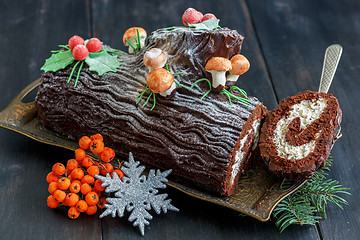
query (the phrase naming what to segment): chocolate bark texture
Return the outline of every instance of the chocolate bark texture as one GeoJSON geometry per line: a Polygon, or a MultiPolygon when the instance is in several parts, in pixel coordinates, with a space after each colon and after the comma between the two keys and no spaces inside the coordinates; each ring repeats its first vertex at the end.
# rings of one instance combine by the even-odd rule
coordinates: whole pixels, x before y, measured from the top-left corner
{"type": "MultiPolygon", "coordinates": [[[[145,47],[140,51],[130,55],[125,53],[118,57],[122,64],[115,73],[107,73],[100,77],[85,65],[82,71],[76,88],[67,82],[73,65],[56,72],[43,73],[36,100],[38,119],[42,124],[69,138],[78,139],[85,135],[102,133],[106,145],[113,148],[119,158],[127,159],[129,152],[133,153],[134,157],[150,168],[173,169],[172,175],[181,181],[193,184],[223,195],[230,195],[234,189],[225,187],[228,176],[228,170],[234,148],[245,123],[253,111],[261,103],[254,97],[249,97],[250,104],[245,104],[233,99],[230,106],[227,96],[212,91],[203,100],[199,99],[210,89],[208,83],[204,81],[197,84],[190,90],[191,85],[197,80],[203,78],[211,79],[211,75],[204,69],[206,61],[216,56],[228,58],[240,53],[243,37],[236,31],[224,28],[210,31],[195,30],[188,28],[178,28],[170,31],[163,29],[153,32],[146,41],[145,47]],[[145,52],[154,47],[162,49],[168,56],[168,65],[171,73],[181,73],[174,78],[186,88],[178,86],[171,95],[165,98],[156,93],[156,106],[152,111],[153,98],[146,106],[142,106],[149,95],[149,90],[143,97],[139,104],[136,104],[139,94],[146,88],[146,76],[148,69],[142,61],[145,52]]],[[[239,92],[231,92],[238,96],[242,96],[239,92]]],[[[75,69],[74,76],[78,73],[75,69]]]]}
{"type": "MultiPolygon", "coordinates": [[[[281,101],[279,105],[267,115],[261,131],[259,146],[262,158],[268,166],[270,170],[277,175],[288,179],[297,180],[302,180],[311,178],[316,170],[324,167],[333,145],[336,139],[337,131],[340,126],[342,114],[338,101],[332,94],[328,94],[311,91],[305,91],[281,101]],[[300,117],[293,119],[291,123],[287,126],[285,138],[289,145],[294,146],[301,146],[315,140],[315,145],[314,150],[307,155],[299,159],[291,159],[279,156],[279,147],[274,143],[275,131],[278,123],[283,117],[287,118],[294,105],[304,101],[312,101],[320,98],[325,100],[326,106],[321,115],[305,128],[301,128],[301,121],[300,117]]],[[[288,152],[286,154],[292,154],[288,152]]]]}

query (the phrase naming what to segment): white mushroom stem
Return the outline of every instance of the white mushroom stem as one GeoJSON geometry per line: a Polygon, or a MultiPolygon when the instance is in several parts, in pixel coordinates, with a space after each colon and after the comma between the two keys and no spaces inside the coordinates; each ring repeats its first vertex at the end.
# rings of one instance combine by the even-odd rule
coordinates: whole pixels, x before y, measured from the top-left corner
{"type": "Polygon", "coordinates": [[[212,74],[212,86],[213,88],[217,88],[220,85],[225,86],[226,84],[226,71],[220,71],[210,70],[212,71],[208,71],[212,74]]]}
{"type": "MultiPolygon", "coordinates": [[[[127,40],[131,43],[132,46],[134,46],[136,49],[137,45],[137,36],[135,37],[133,37],[127,40]]],[[[145,45],[145,39],[147,38],[143,37],[140,37],[140,49],[144,47],[145,45]]],[[[133,47],[130,46],[130,44],[127,43],[129,47],[128,51],[130,55],[131,54],[135,52],[134,48],[133,50],[133,47]]]]}
{"type": "Polygon", "coordinates": [[[229,73],[226,80],[228,81],[235,82],[238,80],[239,76],[240,75],[237,75],[229,73]]]}
{"type": "Polygon", "coordinates": [[[176,85],[175,82],[173,82],[170,88],[167,90],[163,92],[158,93],[160,94],[160,95],[165,97],[171,95],[172,92],[176,89],[176,85]]]}
{"type": "Polygon", "coordinates": [[[148,72],[150,72],[158,68],[162,68],[166,65],[164,64],[156,68],[152,67],[149,66],[148,68],[148,72]]]}

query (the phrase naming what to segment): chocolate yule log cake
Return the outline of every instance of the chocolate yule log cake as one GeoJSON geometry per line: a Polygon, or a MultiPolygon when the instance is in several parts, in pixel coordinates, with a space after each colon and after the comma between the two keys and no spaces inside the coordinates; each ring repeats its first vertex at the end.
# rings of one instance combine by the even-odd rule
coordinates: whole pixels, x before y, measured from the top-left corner
{"type": "Polygon", "coordinates": [[[261,155],[270,170],[279,175],[289,179],[300,180],[311,178],[316,170],[324,166],[337,136],[337,131],[340,125],[342,114],[338,101],[332,94],[328,94],[310,91],[305,91],[281,101],[279,105],[267,115],[261,131],[259,146],[261,155]]]}
{"type": "MultiPolygon", "coordinates": [[[[249,158],[258,141],[261,124],[267,110],[256,97],[247,97],[244,91],[235,87],[229,88],[220,82],[220,87],[212,88],[210,82],[202,79],[212,80],[213,75],[205,69],[206,63],[214,57],[229,59],[240,54],[243,38],[237,31],[225,28],[210,30],[202,30],[191,28],[157,29],[145,40],[144,47],[132,54],[122,53],[116,59],[122,64],[113,71],[101,75],[91,70],[87,64],[83,64],[81,71],[76,69],[75,62],[60,70],[45,72],[42,76],[36,100],[39,121],[47,127],[72,139],[78,139],[85,135],[89,135],[100,132],[108,145],[116,151],[118,157],[126,159],[130,152],[149,167],[173,170],[172,175],[180,181],[189,183],[226,196],[232,195],[240,175],[249,167],[249,158]],[[144,56],[152,58],[162,55],[164,52],[168,58],[166,66],[159,59],[155,67],[147,66],[149,61],[145,61],[144,56]],[[150,84],[155,74],[161,82],[161,91],[158,83],[150,84]],[[78,76],[75,86],[68,83],[72,75],[78,76]]],[[[229,73],[224,70],[220,78],[225,80],[229,73]]],[[[115,56],[111,48],[105,47],[111,56],[115,56]]]]}

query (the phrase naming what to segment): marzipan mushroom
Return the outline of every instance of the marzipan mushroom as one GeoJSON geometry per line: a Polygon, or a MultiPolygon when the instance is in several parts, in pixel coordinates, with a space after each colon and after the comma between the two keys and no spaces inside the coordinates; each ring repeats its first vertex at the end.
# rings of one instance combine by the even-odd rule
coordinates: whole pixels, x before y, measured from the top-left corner
{"type": "Polygon", "coordinates": [[[163,68],[157,68],[149,73],[146,78],[147,84],[150,90],[155,93],[159,93],[161,95],[165,97],[171,95],[171,94],[176,88],[173,75],[170,72],[163,68]]]}
{"type": "Polygon", "coordinates": [[[236,82],[239,76],[243,74],[249,70],[250,66],[250,64],[247,58],[244,56],[240,54],[236,54],[238,55],[233,56],[230,60],[232,67],[230,70],[230,74],[227,77],[227,81],[236,82]]]}
{"type": "Polygon", "coordinates": [[[167,56],[165,52],[158,48],[153,48],[147,51],[146,51],[143,57],[143,62],[145,66],[149,67],[149,72],[157,68],[163,68],[165,65],[167,60],[167,56]]]}
{"type": "Polygon", "coordinates": [[[220,86],[225,87],[226,81],[226,72],[232,69],[231,63],[228,59],[221,57],[214,57],[208,61],[204,69],[212,74],[212,86],[213,88],[217,88],[220,86]]]}
{"type": "Polygon", "coordinates": [[[123,42],[125,46],[129,46],[129,50],[128,48],[129,54],[130,54],[134,53],[134,49],[129,44],[126,40],[127,40],[135,47],[138,45],[136,44],[138,37],[137,30],[139,31],[140,45],[140,49],[144,47],[145,43],[145,40],[147,36],[147,32],[142,28],[140,27],[133,27],[128,29],[127,29],[123,36],[123,42]]]}

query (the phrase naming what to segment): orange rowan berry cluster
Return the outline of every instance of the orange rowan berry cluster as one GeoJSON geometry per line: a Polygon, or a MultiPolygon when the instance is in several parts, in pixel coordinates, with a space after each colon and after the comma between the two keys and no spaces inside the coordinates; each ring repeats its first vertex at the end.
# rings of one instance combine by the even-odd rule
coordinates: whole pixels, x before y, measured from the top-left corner
{"type": "Polygon", "coordinates": [[[95,180],[94,176],[100,174],[105,176],[108,172],[111,176],[114,171],[121,179],[125,174],[119,169],[120,165],[115,169],[113,165],[110,162],[115,158],[115,153],[113,149],[104,146],[103,138],[99,133],[90,137],[84,136],[79,141],[80,148],[75,150],[75,159],[69,159],[67,162],[66,167],[61,163],[54,164],[51,172],[47,175],[46,179],[49,184],[48,190],[51,195],[47,199],[47,205],[51,208],[56,208],[61,205],[70,207],[68,211],[68,216],[72,219],[76,219],[83,212],[92,215],[96,213],[98,208],[104,208],[104,204],[106,204],[106,197],[103,192],[105,188],[101,186],[102,183],[99,179],[95,180]],[[85,153],[89,149],[96,157],[92,158],[85,153]]]}

